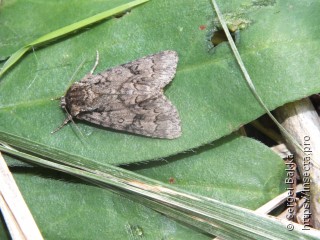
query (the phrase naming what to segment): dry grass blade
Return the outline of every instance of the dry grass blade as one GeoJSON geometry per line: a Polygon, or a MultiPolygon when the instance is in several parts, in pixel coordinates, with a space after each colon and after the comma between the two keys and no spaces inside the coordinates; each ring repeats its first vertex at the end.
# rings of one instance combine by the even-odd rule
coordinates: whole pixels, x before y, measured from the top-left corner
{"type": "Polygon", "coordinates": [[[12,238],[13,239],[32,239],[39,240],[43,239],[41,234],[18,188],[12,175],[7,166],[0,152],[0,207],[12,238]]]}
{"type": "MultiPolygon", "coordinates": [[[[29,162],[57,170],[80,178],[102,187],[109,189],[127,197],[134,199],[158,211],[195,227],[209,234],[222,237],[225,239],[301,239],[302,236],[306,239],[318,239],[319,232],[315,230],[303,231],[300,225],[284,220],[279,220],[268,216],[262,215],[246,209],[220,202],[216,200],[191,193],[179,188],[148,178],[127,170],[107,164],[102,165],[98,164],[94,166],[89,163],[85,166],[72,163],[71,159],[65,160],[59,158],[49,161],[14,149],[5,144],[1,144],[0,150],[27,160],[29,162]],[[289,231],[285,228],[289,224],[294,226],[294,231],[289,231]],[[255,224],[259,221],[259,225],[255,224]]],[[[29,150],[34,149],[30,146],[29,150]]],[[[75,158],[79,160],[80,156],[75,158]]]]}
{"type": "Polygon", "coordinates": [[[226,23],[223,17],[215,0],[212,0],[212,3],[217,14],[219,20],[224,31],[226,35],[231,48],[233,52],[235,57],[248,85],[250,90],[260,105],[266,112],[273,121],[287,138],[300,149],[301,152],[303,152],[303,148],[302,147],[292,136],[277,120],[272,114],[263,101],[257,92],[255,87],[247,70],[238,51],[233,39],[230,33],[226,23]]]}

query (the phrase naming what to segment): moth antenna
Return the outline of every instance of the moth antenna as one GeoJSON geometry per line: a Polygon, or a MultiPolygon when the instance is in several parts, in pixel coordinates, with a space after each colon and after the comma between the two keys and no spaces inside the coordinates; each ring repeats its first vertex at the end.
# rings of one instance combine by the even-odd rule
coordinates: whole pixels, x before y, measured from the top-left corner
{"type": "Polygon", "coordinates": [[[32,46],[32,50],[36,60],[36,61],[39,66],[39,62],[37,56],[35,52],[35,50],[34,46],[32,46]]]}
{"type": "Polygon", "coordinates": [[[97,49],[96,54],[96,60],[94,65],[91,71],[90,72],[91,76],[95,70],[96,69],[99,62],[99,53],[97,49]]]}
{"type": "Polygon", "coordinates": [[[72,85],[70,84],[72,83],[74,78],[76,75],[80,70],[84,64],[86,59],[83,59],[83,60],[72,75],[68,85],[72,85]]]}
{"type": "MultiPolygon", "coordinates": [[[[73,120],[72,116],[71,115],[67,110],[64,103],[62,106],[62,107],[67,114],[67,118],[64,121],[58,128],[51,132],[51,134],[53,134],[62,129],[63,125],[64,126],[70,121],[74,124],[80,133],[83,138],[83,135],[78,127],[73,120]]],[[[83,65],[84,65],[85,61],[85,59],[84,59],[77,68],[73,74],[71,78],[71,82],[72,82],[75,76],[80,70],[83,65]]],[[[52,98],[51,100],[60,100],[64,99],[64,95],[63,97],[52,98]]],[[[98,51],[97,52],[98,54],[98,51]]]]}
{"type": "Polygon", "coordinates": [[[61,97],[58,97],[54,98],[49,99],[52,101],[61,100],[61,97]]]}

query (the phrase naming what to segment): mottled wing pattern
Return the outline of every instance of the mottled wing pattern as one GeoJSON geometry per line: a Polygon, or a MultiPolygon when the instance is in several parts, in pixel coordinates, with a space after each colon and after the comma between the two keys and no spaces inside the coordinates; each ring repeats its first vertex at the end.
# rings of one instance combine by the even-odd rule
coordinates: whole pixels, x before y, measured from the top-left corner
{"type": "Polygon", "coordinates": [[[101,91],[110,91],[111,89],[115,91],[123,92],[127,90],[137,89],[147,91],[152,91],[162,89],[170,82],[171,82],[175,75],[178,61],[178,54],[174,51],[164,51],[159,53],[141,58],[134,61],[111,68],[96,75],[88,75],[78,83],[84,83],[98,85],[101,91]]]}
{"type": "Polygon", "coordinates": [[[181,129],[179,116],[176,109],[164,95],[159,95],[147,99],[129,108],[121,108],[117,110],[109,111],[94,111],[85,113],[81,113],[76,117],[79,119],[85,120],[93,123],[118,130],[125,131],[137,134],[158,138],[166,138],[171,139],[179,137],[181,134],[181,129]]]}
{"type": "Polygon", "coordinates": [[[181,135],[180,119],[177,110],[166,97],[162,94],[162,88],[172,80],[175,74],[178,60],[178,56],[176,52],[172,51],[164,51],[159,53],[141,58],[132,62],[117,66],[96,75],[88,75],[79,82],[72,85],[63,99],[66,103],[66,107],[72,117],[84,120],[107,127],[130,132],[147,136],[162,138],[175,138],[181,135]]]}

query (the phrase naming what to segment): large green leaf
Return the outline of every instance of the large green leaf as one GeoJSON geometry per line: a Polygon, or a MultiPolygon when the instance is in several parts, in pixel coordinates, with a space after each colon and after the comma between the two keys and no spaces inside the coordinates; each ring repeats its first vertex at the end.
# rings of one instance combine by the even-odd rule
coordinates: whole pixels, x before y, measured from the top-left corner
{"type": "MultiPolygon", "coordinates": [[[[99,161],[117,164],[159,158],[194,148],[229,134],[240,126],[260,116],[263,112],[249,91],[227,44],[220,44],[214,52],[208,50],[207,37],[213,22],[214,15],[209,1],[181,0],[154,0],[132,10],[129,14],[103,22],[89,29],[29,54],[4,76],[0,83],[0,132],[7,132],[76,155],[78,154],[99,161]],[[98,71],[153,53],[168,49],[177,50],[180,58],[176,77],[165,93],[177,107],[181,117],[183,134],[181,138],[174,140],[153,139],[105,129],[83,122],[77,124],[84,137],[79,136],[76,129],[71,124],[53,135],[49,134],[64,120],[64,113],[59,107],[59,103],[50,99],[62,96],[70,84],[72,75],[83,59],[87,61],[76,78],[79,79],[90,70],[94,62],[95,50],[99,50],[101,59],[98,71]],[[202,25],[207,25],[207,30],[202,30],[202,25]]],[[[245,19],[248,23],[246,29],[241,31],[238,46],[259,93],[271,109],[293,100],[318,92],[320,88],[317,77],[319,75],[318,60],[319,37],[320,33],[318,24],[320,5],[319,1],[288,1],[246,1],[220,2],[222,10],[235,22],[239,19],[245,19]]],[[[96,13],[104,9],[127,1],[88,2],[84,1],[63,1],[40,2],[28,1],[5,1],[1,9],[0,22],[2,31],[0,33],[1,56],[6,56],[27,42],[46,33],[96,13]],[[21,17],[31,12],[33,16],[21,22],[21,17]],[[77,11],[73,11],[76,4],[77,11]]]]}
{"type": "Polygon", "coordinates": [[[283,161],[274,153],[269,149],[257,141],[247,138],[230,136],[217,141],[211,145],[204,146],[189,153],[182,154],[166,159],[166,161],[151,162],[145,166],[140,164],[133,168],[136,172],[151,178],[164,182],[170,183],[202,195],[235,205],[251,209],[255,209],[280,193],[285,189],[283,178],[285,177],[285,173],[283,161]]]}
{"type": "Polygon", "coordinates": [[[69,178],[64,175],[46,170],[42,173],[37,169],[33,169],[28,173],[18,173],[14,175],[17,182],[45,239],[159,239],[166,237],[173,239],[185,239],[190,236],[194,239],[209,239],[208,237],[181,225],[144,206],[113,193],[96,187],[80,183],[77,179],[69,178]]]}
{"type": "MultiPolygon", "coordinates": [[[[138,204],[99,188],[85,184],[63,174],[55,174],[50,171],[45,171],[34,168],[23,168],[17,167],[12,169],[16,180],[43,234],[46,239],[106,239],[131,239],[129,234],[142,234],[133,239],[175,239],[207,239],[207,237],[184,227],[138,204]]],[[[258,207],[283,191],[284,187],[282,179],[285,174],[284,164],[281,159],[268,148],[252,139],[240,137],[228,137],[216,142],[214,145],[201,148],[194,152],[170,158],[165,161],[156,161],[141,165],[132,165],[127,167],[141,174],[166,182],[170,182],[179,187],[226,202],[253,209],[258,207]]]]}

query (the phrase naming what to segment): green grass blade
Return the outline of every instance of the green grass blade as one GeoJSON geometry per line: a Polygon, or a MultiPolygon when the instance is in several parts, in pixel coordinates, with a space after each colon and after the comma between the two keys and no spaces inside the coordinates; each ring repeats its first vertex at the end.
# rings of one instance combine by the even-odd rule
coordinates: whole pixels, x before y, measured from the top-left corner
{"type": "Polygon", "coordinates": [[[13,65],[29,50],[29,47],[27,46],[21,48],[10,56],[10,57],[4,64],[0,71],[0,77],[13,65]]]}
{"type": "Polygon", "coordinates": [[[134,7],[141,4],[150,1],[148,0],[137,0],[124,4],[114,8],[95,15],[80,21],[64,27],[47,34],[37,39],[23,47],[13,54],[11,56],[5,63],[0,71],[0,77],[14,64],[28,51],[33,48],[38,47],[48,42],[62,37],[66,35],[74,32],[82,28],[95,23],[112,16],[116,15],[134,7]]]}
{"type": "MultiPolygon", "coordinates": [[[[285,220],[281,220],[264,215],[242,208],[228,204],[174,187],[127,170],[107,164],[100,164],[88,159],[87,162],[80,161],[81,156],[71,156],[67,159],[61,154],[55,154],[55,157],[49,160],[43,159],[40,157],[48,157],[46,151],[53,151],[53,149],[48,149],[41,153],[35,149],[44,147],[30,142],[25,142],[28,147],[19,144],[19,142],[11,141],[9,142],[15,142],[14,146],[27,151],[29,153],[22,152],[12,148],[5,143],[0,143],[0,151],[25,159],[29,162],[73,175],[102,187],[110,189],[110,185],[114,191],[120,194],[133,199],[169,216],[191,225],[209,234],[221,236],[227,239],[320,239],[319,231],[312,229],[304,232],[303,226],[285,220]],[[287,230],[288,225],[295,227],[292,231],[287,230]]],[[[12,140],[19,140],[12,136],[12,140]]]]}
{"type": "Polygon", "coordinates": [[[59,29],[43,36],[28,44],[28,46],[39,46],[39,45],[63,36],[67,34],[71,33],[82,28],[100,21],[107,18],[123,12],[145,2],[150,1],[148,0],[136,0],[131,2],[114,8],[95,15],[80,21],[59,29]]]}
{"type": "Polygon", "coordinates": [[[258,102],[259,104],[266,112],[272,120],[278,127],[289,140],[303,153],[303,149],[302,147],[293,136],[289,133],[287,131],[277,120],[272,114],[261,98],[257,92],[255,87],[247,70],[244,64],[231,35],[228,28],[223,16],[220,10],[216,1],[212,0],[212,5],[213,5],[221,25],[226,35],[231,48],[238,63],[248,86],[250,90],[258,102]]]}

